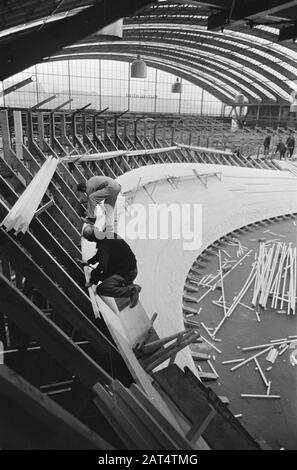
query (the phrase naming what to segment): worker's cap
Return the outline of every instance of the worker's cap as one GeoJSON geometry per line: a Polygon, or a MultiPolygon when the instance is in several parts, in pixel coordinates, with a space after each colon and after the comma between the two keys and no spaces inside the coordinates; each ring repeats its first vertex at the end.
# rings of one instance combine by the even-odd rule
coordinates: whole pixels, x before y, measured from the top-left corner
{"type": "Polygon", "coordinates": [[[93,236],[94,232],[94,226],[92,225],[86,225],[83,229],[82,236],[86,238],[87,238],[91,236],[93,236]]]}

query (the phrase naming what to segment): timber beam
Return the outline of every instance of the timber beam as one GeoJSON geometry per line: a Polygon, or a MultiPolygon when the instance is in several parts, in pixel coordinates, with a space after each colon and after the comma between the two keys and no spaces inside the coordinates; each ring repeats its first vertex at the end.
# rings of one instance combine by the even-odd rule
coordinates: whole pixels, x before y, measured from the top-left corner
{"type": "MultiPolygon", "coordinates": [[[[32,230],[38,239],[29,231],[25,234],[20,233],[17,238],[24,249],[28,251],[37,264],[41,266],[47,273],[58,285],[63,286],[63,290],[66,294],[77,306],[81,310],[90,318],[93,318],[93,313],[91,303],[89,298],[84,291],[78,286],[84,284],[84,276],[82,270],[77,265],[69,256],[65,250],[57,243],[50,233],[37,219],[33,219],[32,224],[32,230]],[[79,275],[81,282],[76,283],[74,279],[78,276],[70,276],[62,266],[67,263],[67,257],[71,260],[76,271],[79,275]],[[64,263],[59,255],[59,251],[65,260],[64,263]],[[43,240],[45,247],[37,240],[43,240]],[[58,260],[53,257],[50,252],[54,253],[58,260]]],[[[8,212],[8,209],[0,199],[0,220],[4,219],[8,212]]]]}
{"type": "Polygon", "coordinates": [[[14,267],[25,276],[28,280],[50,303],[55,308],[57,315],[61,316],[77,330],[90,344],[100,355],[107,354],[112,361],[121,362],[121,367],[125,367],[124,361],[115,347],[101,332],[84,314],[75,304],[71,299],[66,296],[62,290],[58,288],[54,281],[50,278],[46,272],[40,268],[36,262],[30,257],[27,254],[14,238],[9,235],[6,231],[0,228],[0,258],[11,262],[14,267]]]}
{"type": "Polygon", "coordinates": [[[110,384],[112,379],[105,371],[78,346],[58,327],[49,320],[42,311],[38,308],[4,276],[0,272],[0,310],[14,323],[23,331],[33,338],[64,368],[72,375],[76,376],[81,383],[88,389],[92,388],[97,382],[105,384],[110,384]]]}
{"type": "Polygon", "coordinates": [[[3,364],[0,368],[0,399],[1,403],[0,412],[0,445],[2,449],[9,450],[46,450],[113,450],[112,446],[93,431],[59,405],[38,390],[21,377],[3,364]]]}

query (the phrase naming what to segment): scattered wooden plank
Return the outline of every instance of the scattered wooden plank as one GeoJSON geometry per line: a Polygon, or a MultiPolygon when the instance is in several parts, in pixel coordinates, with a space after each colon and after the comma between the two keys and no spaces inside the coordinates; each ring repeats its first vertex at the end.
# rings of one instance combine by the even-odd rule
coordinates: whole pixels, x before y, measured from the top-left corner
{"type": "Polygon", "coordinates": [[[266,360],[272,363],[272,365],[275,361],[278,355],[278,350],[274,348],[270,350],[266,358],[266,360]]]}
{"type": "Polygon", "coordinates": [[[248,363],[258,357],[264,354],[274,347],[271,344],[269,347],[258,353],[253,356],[250,357],[245,360],[237,365],[230,369],[230,371],[234,371],[238,369],[240,367],[248,363]]]}
{"type": "Polygon", "coordinates": [[[192,351],[191,353],[194,360],[195,361],[205,361],[210,359],[211,357],[211,355],[205,353],[195,352],[197,351],[192,351]]]}
{"type": "Polygon", "coordinates": [[[211,346],[211,347],[219,353],[221,354],[223,352],[220,350],[210,342],[201,335],[201,339],[211,346]]]}
{"type": "Polygon", "coordinates": [[[199,372],[199,376],[202,381],[213,381],[217,380],[218,376],[214,373],[210,372],[199,372]]]}
{"type": "Polygon", "coordinates": [[[264,395],[248,394],[241,394],[240,396],[243,398],[265,398],[278,399],[282,398],[278,395],[264,395]]]}

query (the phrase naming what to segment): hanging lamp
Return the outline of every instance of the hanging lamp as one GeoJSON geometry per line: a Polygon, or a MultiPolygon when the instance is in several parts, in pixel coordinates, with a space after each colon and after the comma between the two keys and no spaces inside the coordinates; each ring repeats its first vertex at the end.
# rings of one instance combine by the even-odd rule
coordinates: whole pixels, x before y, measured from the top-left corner
{"type": "MultiPolygon", "coordinates": [[[[137,54],[137,58],[132,62],[130,74],[131,78],[138,78],[142,79],[143,78],[147,78],[147,67],[145,61],[141,58],[140,54],[137,54]]],[[[140,19],[140,15],[139,18],[139,26],[138,24],[139,32],[139,49],[141,46],[141,40],[140,19]]]]}
{"type": "Polygon", "coordinates": [[[141,58],[140,54],[138,54],[136,59],[132,62],[131,67],[131,78],[147,78],[147,67],[145,61],[142,59],[141,58]]]}
{"type": "Polygon", "coordinates": [[[177,78],[175,83],[172,84],[171,91],[173,93],[181,93],[182,91],[182,85],[180,81],[179,82],[179,78],[177,78]]]}

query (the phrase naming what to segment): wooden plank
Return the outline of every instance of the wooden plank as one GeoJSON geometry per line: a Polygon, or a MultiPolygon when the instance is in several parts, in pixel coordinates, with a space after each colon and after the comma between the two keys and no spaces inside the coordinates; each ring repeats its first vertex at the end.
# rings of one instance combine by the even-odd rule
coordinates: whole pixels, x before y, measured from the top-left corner
{"type": "MultiPolygon", "coordinates": [[[[62,176],[65,171],[69,171],[63,166],[59,167],[59,171],[54,174],[52,181],[49,187],[50,190],[54,196],[55,200],[59,202],[67,213],[70,220],[76,225],[76,224],[80,225],[80,219],[76,212],[80,207],[80,203],[78,198],[76,195],[66,183],[67,178],[66,174],[63,178],[62,176]]],[[[26,158],[31,160],[32,166],[33,164],[36,172],[46,159],[46,158],[42,151],[32,142],[30,145],[31,151],[26,147],[24,147],[24,155],[26,158]],[[41,165],[38,161],[34,156],[34,155],[38,155],[41,165]],[[32,150],[34,154],[33,156],[32,150]]],[[[53,150],[50,152],[54,154],[53,150]]],[[[70,176],[72,174],[69,172],[70,176]]]]}
{"type": "Polygon", "coordinates": [[[106,383],[110,383],[111,377],[96,363],[73,342],[61,329],[56,326],[28,299],[19,291],[0,273],[0,308],[7,316],[12,321],[20,328],[40,343],[43,348],[59,363],[69,372],[78,377],[82,384],[89,388],[99,381],[106,383]]]}
{"type": "Polygon", "coordinates": [[[218,379],[217,375],[212,372],[205,372],[201,371],[203,372],[199,372],[199,376],[202,381],[213,381],[218,379]]]}
{"type": "Polygon", "coordinates": [[[173,363],[173,361],[176,356],[176,354],[186,347],[194,341],[200,336],[199,332],[197,332],[193,330],[192,334],[183,339],[179,341],[176,342],[178,343],[175,347],[175,345],[169,347],[165,349],[164,353],[158,358],[153,361],[148,363],[145,367],[146,371],[150,372],[157,367],[162,364],[168,359],[171,359],[173,363]]]}
{"type": "Polygon", "coordinates": [[[112,446],[81,422],[6,366],[2,365],[0,369],[0,399],[2,406],[0,406],[0,417],[1,421],[0,432],[0,445],[2,449],[29,450],[44,449],[52,450],[56,449],[65,450],[113,450],[112,446]]]}
{"type": "Polygon", "coordinates": [[[195,423],[192,427],[187,434],[187,438],[192,442],[194,442],[201,436],[208,426],[215,415],[216,411],[212,408],[209,413],[207,417],[205,419],[203,423],[200,423],[200,420],[195,423]]]}
{"type": "Polygon", "coordinates": [[[151,450],[151,445],[141,434],[135,426],[135,422],[133,423],[129,418],[123,409],[118,406],[117,402],[104,388],[100,383],[96,383],[93,388],[93,390],[96,394],[94,401],[95,404],[104,416],[120,439],[124,443],[126,448],[130,450],[151,450]]]}
{"type": "Polygon", "coordinates": [[[202,435],[206,441],[213,450],[239,450],[250,449],[259,450],[259,447],[248,433],[238,421],[234,417],[228,408],[221,401],[211,389],[205,387],[186,366],[185,373],[175,365],[171,365],[153,374],[153,376],[166,395],[172,400],[190,424],[194,425],[197,416],[203,416],[204,420],[208,415],[212,406],[217,412],[202,435]]]}
{"type": "MultiPolygon", "coordinates": [[[[132,395],[130,391],[125,388],[117,379],[112,383],[111,387],[114,391],[118,400],[119,397],[123,400],[130,410],[138,418],[142,425],[146,430],[149,430],[152,435],[153,440],[155,440],[157,444],[157,448],[160,446],[161,449],[165,449],[170,450],[179,449],[179,446],[174,441],[171,437],[162,427],[155,418],[151,416],[142,404],[132,395]]],[[[190,448],[189,444],[186,447],[180,450],[186,450],[190,448]]]]}
{"type": "Polygon", "coordinates": [[[152,379],[145,371],[138,361],[132,349],[132,344],[130,343],[124,327],[118,315],[114,312],[111,309],[101,298],[98,298],[98,302],[102,316],[115,342],[131,373],[134,378],[136,383],[143,387],[144,390],[150,398],[150,399],[154,401],[155,405],[158,409],[174,426],[178,426],[176,420],[173,416],[166,403],[159,393],[152,384],[152,379]]]}
{"type": "Polygon", "coordinates": [[[192,356],[195,362],[196,361],[205,361],[210,359],[211,357],[211,355],[204,353],[197,352],[195,351],[191,351],[192,356]]]}
{"type": "MultiPolygon", "coordinates": [[[[71,246],[68,245],[70,240],[74,246],[75,242],[78,246],[80,239],[80,235],[78,232],[66,216],[55,203],[50,210],[53,217],[53,223],[51,227],[47,225],[47,226],[58,238],[71,254],[71,246]],[[67,239],[63,239],[63,230],[68,235],[67,239]]],[[[20,160],[18,160],[14,153],[10,149],[10,165],[4,159],[0,158],[0,165],[1,175],[6,174],[9,176],[9,181],[15,191],[18,195],[22,193],[26,187],[25,185],[18,175],[20,174],[26,183],[29,184],[33,177],[33,175],[20,160]]],[[[49,202],[49,198],[46,194],[44,197],[45,202],[49,202]]],[[[41,219],[44,222],[46,214],[42,214],[41,219]]],[[[79,255],[73,254],[74,258],[79,255]]]]}
{"type": "Polygon", "coordinates": [[[167,433],[171,436],[174,441],[178,443],[180,449],[192,449],[191,445],[182,435],[163,415],[154,405],[153,403],[139,386],[133,383],[130,388],[131,391],[135,397],[145,408],[150,414],[154,418],[159,422],[163,429],[167,431],[167,433]]]}
{"type": "MultiPolygon", "coordinates": [[[[47,249],[43,247],[37,239],[30,232],[18,235],[18,241],[24,249],[28,251],[36,263],[43,267],[47,274],[59,284],[63,286],[64,291],[78,307],[81,310],[87,315],[91,317],[93,316],[90,300],[85,293],[66,271],[61,267],[62,261],[58,262],[52,257],[48,251],[50,249],[55,250],[57,244],[45,227],[41,227],[38,225],[36,229],[42,229],[36,233],[44,236],[48,244],[47,249]]],[[[0,218],[4,217],[8,210],[0,199],[0,218]]],[[[85,281],[81,270],[81,284],[85,281]]],[[[75,269],[79,270],[77,264],[75,269]]],[[[36,219],[36,223],[41,224],[36,219]]]]}
{"type": "MultiPolygon", "coordinates": [[[[71,274],[72,278],[79,282],[83,282],[83,277],[82,272],[71,256],[63,247],[55,237],[50,232],[52,225],[49,226],[49,230],[39,219],[34,218],[30,225],[30,231],[46,246],[47,250],[52,251],[59,260],[62,265],[67,267],[68,272],[71,274]]],[[[18,198],[18,196],[10,186],[5,182],[0,175],[1,193],[12,206],[18,198]]],[[[1,210],[4,218],[8,212],[8,209],[0,199],[1,210]]],[[[69,243],[66,247],[69,248],[69,243]]]]}

